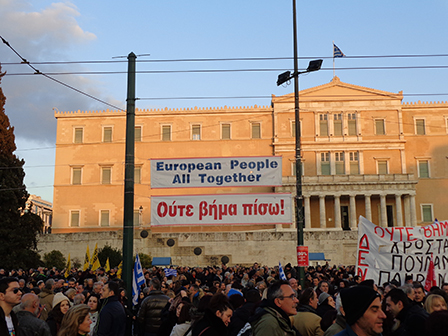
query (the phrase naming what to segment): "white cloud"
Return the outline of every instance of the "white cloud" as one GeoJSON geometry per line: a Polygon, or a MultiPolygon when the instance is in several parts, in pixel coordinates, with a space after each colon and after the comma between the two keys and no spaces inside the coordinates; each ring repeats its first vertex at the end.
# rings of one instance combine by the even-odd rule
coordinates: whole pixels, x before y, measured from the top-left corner
{"type": "MultiPolygon", "coordinates": [[[[0,0],[0,35],[24,58],[31,62],[62,60],[71,60],[71,51],[78,49],[82,46],[86,46],[97,38],[93,33],[85,31],[78,23],[76,18],[81,15],[75,6],[69,2],[60,3],[54,3],[43,9],[36,10],[27,2],[20,0],[0,0]]],[[[56,122],[53,111],[53,106],[63,110],[91,109],[96,107],[105,108],[98,103],[67,88],[39,75],[25,76],[6,76],[2,80],[1,86],[7,99],[5,108],[17,136],[28,139],[55,142],[56,122]]],[[[98,89],[103,84],[96,78],[71,75],[56,77],[57,79],[93,96],[100,97],[102,92],[98,89]]],[[[43,73],[50,71],[69,72],[84,70],[80,65],[61,65],[55,66],[35,65],[43,73]]],[[[21,61],[7,45],[0,44],[0,61],[4,63],[21,61]]],[[[34,73],[27,65],[12,65],[4,64],[1,69],[10,74],[20,72],[34,73]]]]}

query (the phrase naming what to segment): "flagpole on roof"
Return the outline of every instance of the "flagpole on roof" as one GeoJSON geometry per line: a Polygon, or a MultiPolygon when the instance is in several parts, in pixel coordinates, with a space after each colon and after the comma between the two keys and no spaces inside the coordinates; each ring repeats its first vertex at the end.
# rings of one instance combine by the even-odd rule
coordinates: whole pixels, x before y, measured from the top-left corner
{"type": "Polygon", "coordinates": [[[335,76],[335,60],[334,45],[334,40],[333,42],[333,79],[335,76]]]}

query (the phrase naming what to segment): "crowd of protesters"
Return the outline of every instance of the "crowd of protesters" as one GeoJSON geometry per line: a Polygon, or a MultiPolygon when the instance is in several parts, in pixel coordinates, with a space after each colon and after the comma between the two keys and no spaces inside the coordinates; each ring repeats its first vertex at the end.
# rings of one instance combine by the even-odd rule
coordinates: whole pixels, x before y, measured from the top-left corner
{"type": "Polygon", "coordinates": [[[304,288],[299,285],[299,269],[288,264],[281,271],[278,266],[268,267],[255,263],[251,266],[172,267],[168,269],[159,267],[143,269],[145,282],[140,289],[140,295],[130,304],[122,280],[117,277],[117,268],[107,272],[103,269],[80,271],[73,268],[67,277],[62,270],[44,268],[6,271],[0,268],[0,336],[73,336],[77,335],[110,336],[134,335],[139,336],[256,336],[289,335],[293,336],[372,335],[396,336],[417,335],[448,335],[448,283],[426,291],[421,283],[413,281],[412,277],[406,277],[404,284],[394,281],[376,285],[373,280],[363,280],[355,274],[355,267],[325,265],[305,268],[304,288]]]}

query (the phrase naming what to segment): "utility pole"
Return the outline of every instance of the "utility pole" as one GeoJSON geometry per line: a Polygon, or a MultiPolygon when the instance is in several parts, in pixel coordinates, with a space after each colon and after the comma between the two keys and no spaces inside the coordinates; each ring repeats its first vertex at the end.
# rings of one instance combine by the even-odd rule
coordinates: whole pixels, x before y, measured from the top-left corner
{"type": "Polygon", "coordinates": [[[135,142],[134,134],[135,130],[135,104],[136,60],[136,56],[132,51],[128,56],[128,77],[127,98],[126,121],[125,166],[124,197],[123,241],[123,261],[122,278],[125,283],[127,295],[130,301],[132,296],[133,252],[134,227],[133,223],[134,201],[134,164],[135,142]]]}

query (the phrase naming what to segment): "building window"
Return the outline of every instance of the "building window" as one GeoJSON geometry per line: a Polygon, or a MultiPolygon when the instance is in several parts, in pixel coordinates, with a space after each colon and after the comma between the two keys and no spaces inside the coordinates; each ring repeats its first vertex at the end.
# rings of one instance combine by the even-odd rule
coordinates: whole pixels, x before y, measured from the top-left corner
{"type": "Polygon", "coordinates": [[[80,223],[80,211],[78,210],[71,210],[70,213],[70,226],[73,227],[79,227],[80,223]]]}
{"type": "Polygon", "coordinates": [[[261,124],[259,123],[252,123],[251,128],[252,126],[252,139],[260,139],[261,137],[261,124]]]}
{"type": "Polygon", "coordinates": [[[354,175],[358,175],[359,173],[359,163],[358,152],[351,152],[349,153],[350,167],[350,174],[354,175]]]}
{"type": "Polygon", "coordinates": [[[141,184],[141,167],[135,167],[134,170],[134,184],[141,184]]]}
{"type": "Polygon", "coordinates": [[[83,128],[79,127],[78,127],[74,129],[74,143],[78,144],[83,143],[83,128]]]}
{"type": "Polygon", "coordinates": [[[348,135],[352,136],[357,135],[356,118],[356,113],[349,113],[348,116],[348,135]]]}
{"type": "Polygon", "coordinates": [[[163,125],[162,128],[162,141],[171,141],[171,125],[163,125]]]}
{"type": "Polygon", "coordinates": [[[319,132],[320,136],[328,136],[328,119],[327,114],[319,114],[319,132]]]}
{"type": "Polygon", "coordinates": [[[72,170],[72,185],[81,185],[82,177],[82,168],[78,167],[73,167],[72,170]]]}
{"type": "Polygon", "coordinates": [[[135,142],[141,142],[142,140],[142,127],[140,126],[136,126],[134,132],[134,138],[135,142]]]}
{"type": "Polygon", "coordinates": [[[430,177],[429,172],[429,161],[427,160],[419,160],[418,163],[418,176],[421,178],[428,178],[430,177]]]}
{"type": "Polygon", "coordinates": [[[133,222],[134,226],[139,226],[140,224],[140,211],[138,210],[134,210],[133,215],[133,222]]]}
{"type": "Polygon", "coordinates": [[[321,174],[324,175],[331,175],[330,162],[330,153],[328,152],[324,153],[321,153],[321,174]]]}
{"type": "Polygon", "coordinates": [[[333,124],[334,126],[334,136],[342,136],[343,134],[343,133],[342,114],[334,114],[333,124]]]}
{"type": "Polygon", "coordinates": [[[111,184],[111,172],[112,168],[110,167],[103,167],[101,168],[102,174],[101,183],[104,184],[111,184]]]}
{"type": "Polygon", "coordinates": [[[201,126],[199,125],[192,125],[192,140],[201,140],[201,126]]]}
{"type": "Polygon", "coordinates": [[[345,170],[344,153],[342,152],[336,152],[335,155],[335,165],[336,173],[337,175],[341,175],[345,174],[345,170]]]}
{"type": "Polygon", "coordinates": [[[416,134],[419,135],[424,135],[426,134],[425,129],[425,120],[423,119],[416,119],[415,122],[415,126],[416,134]]]}
{"type": "Polygon", "coordinates": [[[433,212],[432,205],[430,204],[424,204],[426,205],[421,205],[422,219],[423,222],[433,222],[433,212]]]}
{"type": "Polygon", "coordinates": [[[112,127],[108,127],[110,126],[106,127],[103,127],[103,142],[107,143],[112,142],[112,127]]]}
{"type": "Polygon", "coordinates": [[[378,135],[385,135],[385,123],[384,119],[376,119],[375,122],[375,134],[378,135]]]}
{"type": "Polygon", "coordinates": [[[296,125],[295,121],[292,121],[291,124],[291,136],[295,138],[296,136],[296,125]]]}
{"type": "Polygon", "coordinates": [[[222,124],[221,127],[221,139],[224,140],[230,140],[231,138],[231,125],[229,124],[222,124]]]}
{"type": "Polygon", "coordinates": [[[377,162],[378,174],[384,175],[382,174],[388,174],[388,164],[387,160],[378,160],[377,162]]]}
{"type": "MultiPolygon", "coordinates": [[[[292,174],[290,175],[295,176],[296,176],[296,163],[297,162],[293,161],[291,167],[292,165],[292,174]]],[[[302,160],[301,165],[301,169],[302,167],[301,172],[302,176],[304,176],[305,175],[304,170],[304,164],[302,160]]]]}
{"type": "Polygon", "coordinates": [[[110,211],[108,210],[101,210],[100,213],[100,226],[109,226],[110,224],[110,211]]]}

